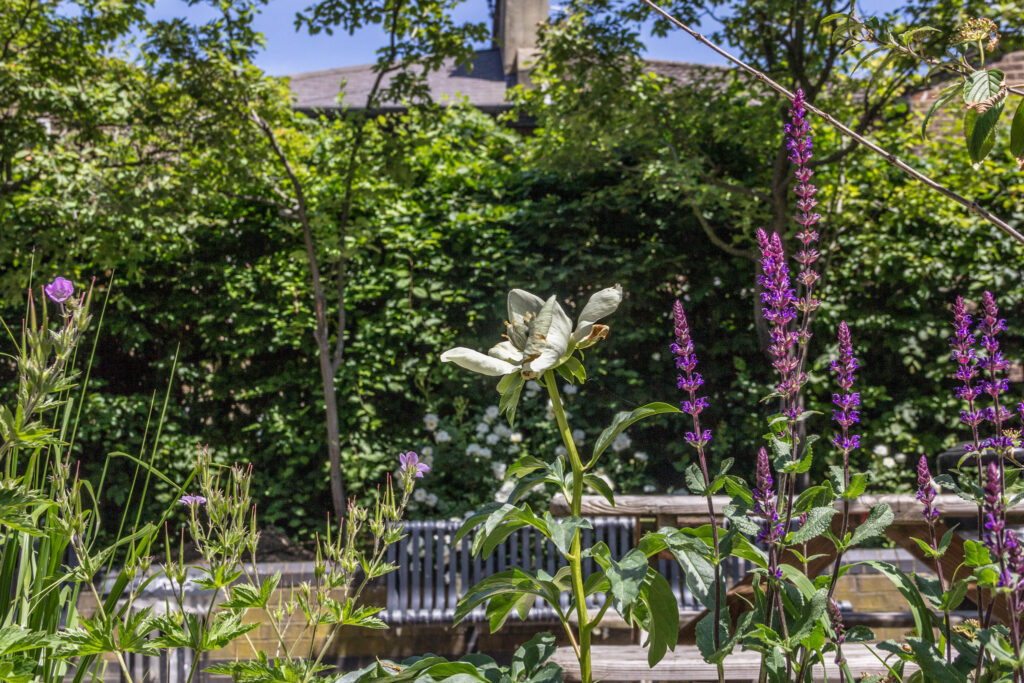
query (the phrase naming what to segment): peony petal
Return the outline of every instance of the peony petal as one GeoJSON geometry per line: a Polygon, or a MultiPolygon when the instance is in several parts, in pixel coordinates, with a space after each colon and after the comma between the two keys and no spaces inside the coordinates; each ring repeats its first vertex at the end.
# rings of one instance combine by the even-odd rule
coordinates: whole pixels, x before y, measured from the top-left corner
{"type": "Polygon", "coordinates": [[[528,379],[537,377],[545,371],[555,366],[567,350],[572,326],[571,321],[557,301],[554,295],[545,303],[534,323],[524,354],[523,375],[528,379]]]}
{"type": "Polygon", "coordinates": [[[510,341],[504,341],[489,349],[488,354],[489,356],[514,364],[521,364],[523,355],[510,341]]]}
{"type": "Polygon", "coordinates": [[[440,358],[442,362],[452,362],[461,367],[489,376],[498,376],[510,374],[516,371],[519,367],[503,360],[489,356],[474,350],[463,347],[456,347],[441,354],[440,358]]]}
{"type": "Polygon", "coordinates": [[[508,294],[507,303],[508,322],[515,324],[515,323],[522,322],[524,317],[529,314],[538,314],[544,305],[544,300],[537,296],[524,290],[518,289],[511,289],[508,294]]]}
{"type": "Polygon", "coordinates": [[[594,334],[594,323],[599,320],[615,312],[622,301],[623,293],[620,284],[613,287],[604,289],[592,295],[579,317],[577,327],[572,336],[572,340],[578,345],[584,345],[585,340],[593,343],[607,335],[607,328],[603,328],[603,333],[594,334]]]}

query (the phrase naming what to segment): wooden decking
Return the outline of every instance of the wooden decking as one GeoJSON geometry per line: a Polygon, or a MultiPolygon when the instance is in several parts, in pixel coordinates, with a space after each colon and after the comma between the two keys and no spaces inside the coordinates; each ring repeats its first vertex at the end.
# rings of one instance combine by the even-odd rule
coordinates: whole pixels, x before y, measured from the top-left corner
{"type": "MultiPolygon", "coordinates": [[[[639,646],[592,646],[592,678],[604,682],[627,681],[719,681],[716,666],[705,663],[696,647],[680,645],[653,668],[649,668],[646,649],[639,646]]],[[[738,650],[724,660],[725,679],[731,683],[747,683],[758,679],[761,656],[759,652],[738,650]]],[[[867,646],[859,644],[849,644],[844,647],[844,655],[855,678],[859,679],[862,674],[880,674],[886,672],[886,668],[869,650],[867,646]]],[[[566,681],[580,681],[578,662],[572,648],[560,648],[552,658],[565,670],[566,681]]],[[[813,681],[839,681],[838,667],[832,661],[834,655],[829,655],[824,667],[820,664],[814,669],[813,681]]],[[[907,674],[917,668],[908,665],[906,670],[907,674]]]]}

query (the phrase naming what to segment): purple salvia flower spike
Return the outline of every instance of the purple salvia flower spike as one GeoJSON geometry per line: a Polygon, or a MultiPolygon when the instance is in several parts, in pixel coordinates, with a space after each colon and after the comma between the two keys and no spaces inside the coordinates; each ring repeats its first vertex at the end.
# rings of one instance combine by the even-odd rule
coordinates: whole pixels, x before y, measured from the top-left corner
{"type": "Polygon", "coordinates": [[[762,447],[758,452],[756,478],[756,487],[754,491],[754,512],[763,517],[762,527],[756,538],[758,542],[773,544],[781,540],[783,533],[783,526],[777,509],[769,458],[766,449],[762,447]]]}
{"type": "Polygon", "coordinates": [[[707,397],[695,395],[697,391],[704,383],[703,377],[695,369],[698,363],[684,308],[678,300],[673,304],[673,313],[675,340],[671,347],[676,366],[680,373],[677,377],[677,387],[688,393],[688,398],[681,402],[681,409],[693,418],[694,431],[686,432],[686,441],[700,449],[711,440],[711,430],[701,429],[698,415],[709,405],[707,397]]]}
{"type": "Polygon", "coordinates": [[[800,335],[790,329],[790,323],[797,317],[796,296],[791,283],[780,238],[776,232],[770,236],[759,228],[757,235],[762,254],[762,273],[757,280],[763,289],[761,295],[763,316],[771,325],[769,351],[773,358],[773,365],[780,375],[780,380],[775,389],[784,396],[789,406],[785,411],[792,420],[798,416],[795,399],[806,377],[799,370],[799,360],[793,351],[800,335]]]}
{"type": "MultiPolygon", "coordinates": [[[[797,182],[794,192],[797,196],[797,215],[793,217],[802,228],[797,236],[803,246],[794,258],[802,266],[796,280],[806,287],[805,294],[796,304],[799,309],[807,313],[816,309],[820,302],[812,297],[811,289],[820,276],[811,267],[820,255],[814,244],[820,236],[814,228],[821,216],[813,211],[818,203],[814,197],[818,190],[810,181],[815,172],[807,165],[813,156],[813,144],[810,125],[805,106],[806,100],[802,89],[798,89],[795,94],[790,112],[790,123],[785,125],[786,143],[789,153],[788,158],[797,167],[794,174],[797,182]]],[[[809,333],[804,333],[800,343],[805,343],[810,337],[809,333]]]]}
{"type": "Polygon", "coordinates": [[[833,411],[833,420],[841,426],[842,432],[833,438],[833,444],[847,454],[860,446],[859,435],[849,435],[849,427],[860,421],[857,407],[860,403],[860,393],[852,391],[855,371],[859,368],[859,363],[853,355],[850,331],[844,320],[838,328],[839,357],[831,363],[831,370],[837,374],[837,383],[840,389],[840,393],[834,393],[832,400],[837,409],[833,411]]]}
{"type": "Polygon", "coordinates": [[[916,496],[919,501],[921,501],[924,507],[923,512],[923,517],[930,524],[936,521],[939,517],[939,513],[934,504],[936,496],[936,491],[932,482],[932,477],[928,465],[928,461],[926,456],[922,455],[917,466],[918,480],[918,490],[916,496]]]}

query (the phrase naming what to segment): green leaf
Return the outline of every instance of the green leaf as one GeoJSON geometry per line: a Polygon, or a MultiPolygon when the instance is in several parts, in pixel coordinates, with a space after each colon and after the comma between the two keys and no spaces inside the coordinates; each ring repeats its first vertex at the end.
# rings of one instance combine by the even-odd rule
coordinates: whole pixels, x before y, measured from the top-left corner
{"type": "Polygon", "coordinates": [[[563,367],[570,373],[570,383],[574,378],[582,384],[586,379],[586,373],[585,368],[581,362],[575,356],[571,356],[559,367],[563,367]]]}
{"type": "Polygon", "coordinates": [[[854,531],[849,546],[852,547],[860,543],[883,533],[894,520],[894,515],[889,505],[885,503],[880,503],[873,506],[870,511],[866,520],[859,525],[854,531]]]}
{"type": "Polygon", "coordinates": [[[853,473],[850,480],[850,484],[840,496],[843,499],[853,500],[863,494],[867,487],[868,479],[867,473],[853,473]]]}
{"type": "Polygon", "coordinates": [[[969,105],[988,101],[998,96],[1002,89],[1002,84],[1005,79],[1004,73],[998,69],[979,70],[972,73],[966,80],[963,87],[964,102],[969,105]]]}
{"type": "Polygon", "coordinates": [[[550,512],[546,512],[544,517],[551,540],[563,555],[568,555],[575,534],[581,529],[592,529],[593,525],[589,520],[579,517],[569,517],[558,520],[553,517],[550,512]]]}
{"type": "Polygon", "coordinates": [[[584,484],[595,490],[607,500],[610,505],[614,506],[614,500],[613,493],[608,483],[601,477],[595,474],[586,474],[584,477],[584,484]]]}
{"type": "Polygon", "coordinates": [[[679,563],[683,570],[686,586],[702,605],[713,610],[714,599],[713,590],[715,578],[715,567],[704,554],[708,551],[705,545],[702,550],[695,544],[696,540],[681,533],[676,533],[665,536],[666,546],[679,563]]]}
{"type": "Polygon", "coordinates": [[[652,569],[648,568],[647,577],[644,583],[645,602],[649,610],[650,622],[647,627],[649,635],[648,642],[648,663],[652,668],[664,657],[667,649],[675,649],[679,634],[679,614],[674,594],[666,579],[652,569]]]}
{"type": "Polygon", "coordinates": [[[667,413],[682,413],[678,407],[660,402],[653,402],[629,412],[620,412],[614,418],[611,425],[604,430],[597,439],[592,456],[587,465],[588,469],[624,430],[636,422],[657,415],[667,413]]]}
{"type": "Polygon", "coordinates": [[[942,91],[930,108],[925,117],[922,123],[921,132],[922,139],[927,139],[927,130],[928,124],[936,111],[957,96],[957,90],[961,88],[959,83],[955,83],[942,91]]]}
{"type": "Polygon", "coordinates": [[[965,113],[964,124],[964,132],[967,142],[967,149],[972,162],[977,163],[986,157],[993,147],[995,142],[995,128],[1004,106],[1004,102],[999,102],[982,114],[970,109],[965,113]]]}
{"type": "Polygon", "coordinates": [[[992,559],[989,550],[983,543],[969,539],[964,539],[964,564],[968,567],[981,567],[992,563],[992,559]]]}
{"type": "Polygon", "coordinates": [[[931,618],[931,612],[925,604],[918,589],[904,572],[889,563],[878,561],[866,561],[859,564],[873,568],[888,578],[908,602],[914,619],[917,633],[929,638],[933,637],[931,618]]]}
{"type": "Polygon", "coordinates": [[[1022,99],[1015,112],[1012,120],[1010,134],[1010,150],[1012,155],[1019,160],[1024,157],[1024,99],[1022,99]]]}
{"type": "Polygon", "coordinates": [[[505,391],[501,393],[501,397],[499,401],[499,412],[506,415],[510,425],[514,425],[514,420],[521,393],[525,384],[525,380],[519,371],[510,375],[506,375],[499,384],[499,388],[506,378],[512,378],[505,388],[505,391]]]}
{"type": "Polygon", "coordinates": [[[838,511],[834,508],[830,506],[814,508],[809,511],[806,523],[796,531],[789,534],[786,540],[786,545],[795,545],[805,543],[825,532],[829,527],[832,518],[838,511]]]}
{"type": "Polygon", "coordinates": [[[619,561],[611,560],[605,572],[609,582],[614,608],[625,617],[638,596],[648,571],[647,556],[638,549],[632,549],[619,561]]]}
{"type": "Polygon", "coordinates": [[[948,663],[943,655],[933,643],[917,637],[909,637],[905,640],[914,652],[914,662],[918,664],[928,680],[954,683],[967,682],[967,677],[948,663]]]}

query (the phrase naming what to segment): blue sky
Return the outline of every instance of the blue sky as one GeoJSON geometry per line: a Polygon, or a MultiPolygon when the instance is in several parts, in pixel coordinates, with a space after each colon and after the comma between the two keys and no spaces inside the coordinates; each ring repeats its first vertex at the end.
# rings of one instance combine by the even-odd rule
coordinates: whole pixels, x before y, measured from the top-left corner
{"type": "MultiPolygon", "coordinates": [[[[310,4],[308,0],[271,0],[255,23],[257,28],[265,35],[267,46],[256,58],[257,65],[272,75],[283,75],[350,65],[369,63],[375,60],[375,51],[383,42],[383,33],[374,29],[367,29],[350,36],[343,33],[327,36],[323,34],[315,36],[296,32],[294,25],[294,14],[310,4]]],[[[649,58],[712,64],[723,64],[725,60],[680,31],[674,31],[664,38],[647,38],[647,54],[649,58]]],[[[211,10],[204,6],[189,7],[184,0],[157,0],[150,14],[155,18],[186,17],[194,21],[201,21],[211,16],[211,10]]],[[[489,23],[487,0],[467,0],[455,15],[457,20],[489,23]]],[[[895,0],[869,0],[858,3],[863,13],[892,8],[895,0]]]]}

